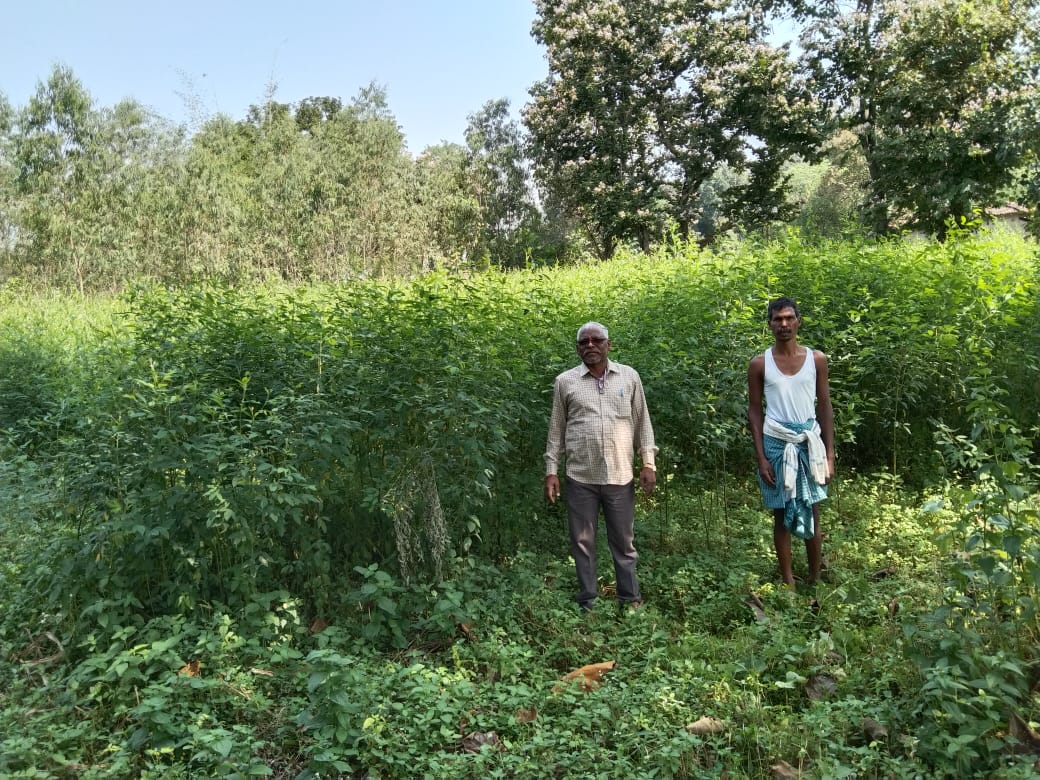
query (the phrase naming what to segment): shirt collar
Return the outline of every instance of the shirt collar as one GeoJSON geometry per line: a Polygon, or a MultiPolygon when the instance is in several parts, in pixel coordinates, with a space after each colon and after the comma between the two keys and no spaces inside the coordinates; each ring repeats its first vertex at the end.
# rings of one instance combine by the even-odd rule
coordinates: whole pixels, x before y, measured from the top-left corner
{"type": "MultiPolygon", "coordinates": [[[[611,373],[617,373],[616,364],[608,358],[607,365],[605,370],[604,375],[611,373]]],[[[582,376],[591,374],[589,367],[582,362],[581,367],[583,369],[582,376]]]]}

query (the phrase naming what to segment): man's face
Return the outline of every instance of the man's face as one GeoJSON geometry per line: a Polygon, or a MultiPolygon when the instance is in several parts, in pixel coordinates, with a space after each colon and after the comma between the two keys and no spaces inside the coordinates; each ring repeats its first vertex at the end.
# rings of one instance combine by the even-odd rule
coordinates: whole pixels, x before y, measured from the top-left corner
{"type": "Polygon", "coordinates": [[[577,353],[584,363],[590,366],[599,364],[605,361],[610,350],[610,341],[606,338],[606,334],[600,328],[590,327],[582,330],[579,334],[577,344],[577,353]]]}
{"type": "Polygon", "coordinates": [[[800,320],[793,308],[789,307],[774,310],[769,321],[769,327],[774,336],[777,341],[787,341],[795,339],[800,325],[800,320]]]}

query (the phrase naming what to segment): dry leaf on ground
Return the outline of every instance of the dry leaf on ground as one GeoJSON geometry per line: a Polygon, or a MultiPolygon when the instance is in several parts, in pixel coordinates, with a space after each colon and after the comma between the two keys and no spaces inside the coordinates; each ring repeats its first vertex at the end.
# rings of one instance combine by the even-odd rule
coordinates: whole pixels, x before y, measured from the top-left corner
{"type": "Polygon", "coordinates": [[[825,674],[819,674],[810,676],[806,684],[805,691],[810,700],[817,701],[829,697],[836,691],[837,683],[833,677],[825,674]]]}
{"type": "Polygon", "coordinates": [[[320,633],[329,625],[328,621],[321,617],[317,617],[313,622],[310,627],[309,631],[312,635],[320,633]]]}
{"type": "Polygon", "coordinates": [[[770,766],[771,771],[777,780],[796,780],[801,777],[801,773],[794,767],[785,761],[779,760],[770,766]]]}
{"type": "Polygon", "coordinates": [[[584,690],[589,691],[598,687],[604,674],[615,669],[617,661],[609,661],[585,665],[567,674],[562,680],[553,687],[554,692],[561,691],[564,684],[577,679],[584,690]]]}
{"type": "Polygon", "coordinates": [[[685,728],[687,732],[699,735],[705,735],[718,733],[724,731],[726,727],[725,723],[721,720],[708,716],[703,716],[696,721],[687,724],[685,728]]]}
{"type": "Polygon", "coordinates": [[[496,750],[503,750],[502,742],[496,733],[492,732],[472,732],[463,737],[461,744],[464,751],[470,753],[478,753],[486,745],[491,747],[496,750]]]}
{"type": "Polygon", "coordinates": [[[866,716],[861,722],[861,726],[864,736],[871,742],[880,742],[886,740],[889,733],[887,728],[875,719],[866,716]]]}
{"type": "Polygon", "coordinates": [[[537,718],[537,708],[533,706],[528,709],[521,708],[516,711],[515,716],[519,723],[529,723],[535,721],[537,718]]]}

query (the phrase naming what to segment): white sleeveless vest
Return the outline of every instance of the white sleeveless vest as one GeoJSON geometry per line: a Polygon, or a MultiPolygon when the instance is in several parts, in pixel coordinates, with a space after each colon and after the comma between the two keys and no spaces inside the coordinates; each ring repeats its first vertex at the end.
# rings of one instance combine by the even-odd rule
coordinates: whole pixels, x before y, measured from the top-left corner
{"type": "Polygon", "coordinates": [[[765,415],[779,423],[789,422],[802,423],[816,417],[816,369],[812,350],[807,347],[804,363],[795,375],[785,375],[777,367],[770,348],[764,352],[765,365],[764,380],[765,415]]]}

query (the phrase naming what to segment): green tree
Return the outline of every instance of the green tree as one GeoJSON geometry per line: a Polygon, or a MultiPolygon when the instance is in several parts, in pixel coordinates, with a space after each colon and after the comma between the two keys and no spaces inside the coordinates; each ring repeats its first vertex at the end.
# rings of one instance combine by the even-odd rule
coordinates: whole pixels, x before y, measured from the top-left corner
{"type": "Polygon", "coordinates": [[[122,101],[112,109],[96,108],[88,92],[68,67],[56,66],[47,81],[39,83],[27,106],[17,113],[12,139],[13,155],[16,166],[15,193],[18,200],[18,271],[44,275],[57,283],[85,289],[109,286],[114,275],[125,274],[133,259],[136,201],[142,171],[150,155],[153,136],[146,112],[134,101],[122,101]]]}
{"type": "Polygon", "coordinates": [[[546,46],[551,75],[532,89],[533,102],[524,111],[539,179],[582,224],[600,257],[610,257],[619,241],[636,240],[644,249],[673,222],[685,237],[701,216],[701,188],[724,166],[739,174],[734,188],[719,205],[723,216],[747,227],[778,217],[783,199],[782,163],[796,152],[811,153],[813,107],[807,88],[795,75],[786,51],[767,45],[769,4],[741,4],[702,0],[578,0],[567,4],[538,0],[533,35],[546,46]]]}
{"type": "Polygon", "coordinates": [[[247,166],[249,139],[238,124],[229,117],[220,115],[204,122],[188,143],[182,154],[174,156],[165,168],[165,174],[157,172],[154,191],[156,202],[165,206],[156,209],[157,231],[164,239],[166,272],[156,271],[158,278],[180,280],[205,278],[231,280],[248,276],[247,268],[236,266],[240,261],[237,249],[243,242],[243,216],[250,173],[247,166]]]}
{"type": "Polygon", "coordinates": [[[207,122],[194,137],[177,179],[176,233],[184,237],[183,265],[192,274],[239,280],[251,276],[273,276],[292,280],[323,279],[414,273],[421,268],[429,246],[429,233],[419,216],[415,168],[404,147],[403,138],[381,88],[369,86],[345,108],[336,97],[307,98],[295,106],[270,99],[250,109],[245,120],[235,122],[221,116],[207,122]]]}
{"type": "Polygon", "coordinates": [[[1011,183],[1015,171],[1035,157],[1038,147],[1030,105],[1035,105],[1037,91],[1035,31],[1039,25],[1036,0],[930,0],[924,3],[901,0],[859,0],[851,11],[836,0],[813,3],[811,21],[801,38],[806,63],[813,69],[821,101],[835,108],[835,124],[856,133],[869,173],[869,195],[864,207],[867,221],[878,234],[896,227],[913,227],[943,236],[949,219],[959,222],[972,217],[973,209],[995,203],[999,192],[1011,183]]]}
{"type": "MultiPolygon", "coordinates": [[[[269,100],[264,105],[251,107],[246,121],[242,125],[242,133],[247,138],[246,157],[248,176],[244,230],[248,240],[242,244],[252,259],[252,267],[265,276],[275,276],[299,281],[315,275],[315,261],[320,252],[316,245],[323,242],[325,225],[317,226],[314,219],[321,214],[311,196],[322,174],[317,140],[323,133],[327,124],[305,107],[303,122],[297,119],[290,104],[269,100]]],[[[243,264],[250,263],[249,258],[243,258],[243,264]]]]}
{"type": "Polygon", "coordinates": [[[416,161],[416,171],[419,182],[418,190],[421,208],[433,243],[430,265],[444,264],[453,269],[470,264],[479,254],[483,232],[483,216],[471,174],[469,150],[458,144],[444,143],[426,148],[416,161]]]}
{"type": "Polygon", "coordinates": [[[15,241],[15,180],[16,172],[13,153],[11,134],[14,123],[14,110],[4,94],[0,92],[0,272],[7,266],[15,241]]]}
{"type": "Polygon", "coordinates": [[[469,116],[465,135],[469,153],[469,164],[482,217],[482,248],[493,264],[504,267],[519,267],[523,265],[536,227],[538,213],[534,198],[534,187],[524,153],[525,143],[520,125],[509,117],[509,100],[500,99],[487,102],[479,111],[469,116]]]}
{"type": "Polygon", "coordinates": [[[401,130],[389,108],[385,89],[374,84],[360,90],[348,107],[322,126],[322,132],[316,135],[314,147],[320,174],[315,180],[314,208],[321,209],[323,229],[318,234],[329,238],[316,244],[315,249],[323,257],[349,258],[349,273],[364,276],[409,275],[420,271],[430,251],[430,240],[417,191],[419,183],[415,164],[406,148],[401,130]]]}
{"type": "Polygon", "coordinates": [[[835,237],[847,234],[850,229],[861,232],[860,206],[867,194],[869,181],[864,157],[856,137],[851,131],[843,130],[822,145],[820,161],[815,163],[801,162],[794,163],[787,169],[791,182],[791,202],[794,209],[793,222],[811,235],[835,237]]]}
{"type": "Polygon", "coordinates": [[[333,119],[343,108],[342,100],[335,97],[323,96],[321,97],[308,97],[298,103],[294,114],[295,120],[300,130],[304,132],[313,132],[320,123],[333,119]]]}

